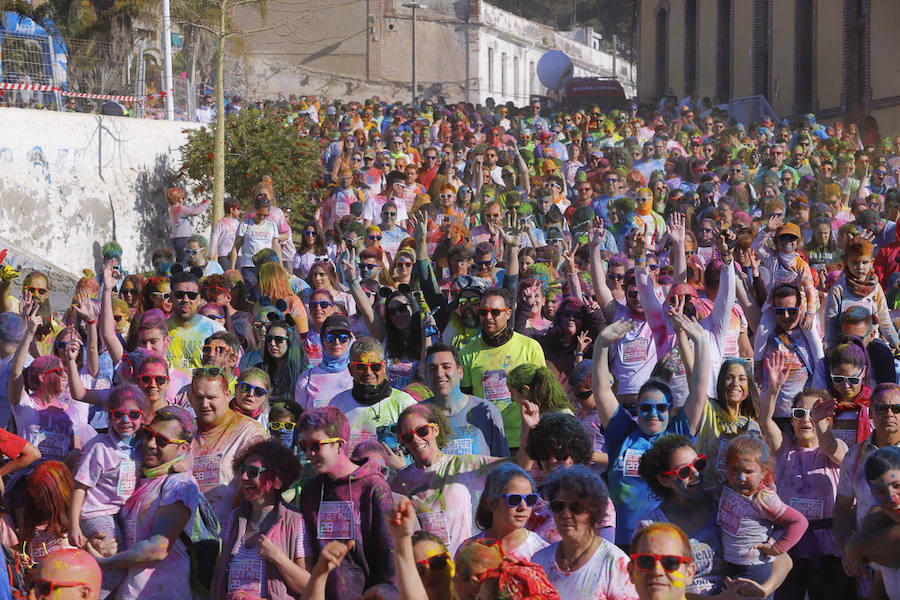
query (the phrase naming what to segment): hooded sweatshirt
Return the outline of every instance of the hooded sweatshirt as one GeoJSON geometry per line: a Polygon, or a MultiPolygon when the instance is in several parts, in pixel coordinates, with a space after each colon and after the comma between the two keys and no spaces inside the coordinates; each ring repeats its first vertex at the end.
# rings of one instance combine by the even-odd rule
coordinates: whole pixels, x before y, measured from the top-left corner
{"type": "Polygon", "coordinates": [[[322,502],[352,502],[355,523],[353,529],[355,544],[337,569],[330,573],[326,585],[326,599],[331,600],[345,600],[359,598],[368,589],[379,584],[395,585],[393,543],[386,525],[386,517],[391,510],[393,501],[390,487],[378,469],[368,460],[349,476],[334,480],[326,475],[318,475],[304,486],[298,501],[304,522],[304,553],[314,561],[318,560],[321,550],[330,540],[319,538],[318,519],[322,502]]]}

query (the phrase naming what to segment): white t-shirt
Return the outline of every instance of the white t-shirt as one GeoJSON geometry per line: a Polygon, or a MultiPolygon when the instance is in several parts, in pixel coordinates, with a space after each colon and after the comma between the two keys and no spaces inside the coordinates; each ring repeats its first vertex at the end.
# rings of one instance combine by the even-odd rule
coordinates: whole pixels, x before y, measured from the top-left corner
{"type": "Polygon", "coordinates": [[[277,227],[275,223],[267,219],[257,224],[250,219],[246,219],[238,226],[237,235],[243,238],[243,243],[239,254],[237,268],[253,267],[252,257],[258,252],[266,248],[271,248],[273,240],[279,236],[277,227]]]}
{"type": "MultiPolygon", "coordinates": [[[[528,531],[528,535],[525,541],[513,550],[504,549],[506,555],[514,557],[523,561],[531,562],[534,555],[540,550],[551,545],[539,535],[532,531],[528,531]]],[[[470,539],[478,539],[486,537],[484,531],[470,539]]]]}
{"type": "Polygon", "coordinates": [[[616,546],[602,538],[600,545],[591,558],[580,568],[571,572],[561,570],[556,561],[556,554],[559,542],[550,545],[534,554],[531,561],[542,566],[552,584],[559,593],[561,598],[571,599],[580,598],[588,599],[601,598],[605,600],[638,600],[638,595],[627,573],[628,556],[616,546]]]}

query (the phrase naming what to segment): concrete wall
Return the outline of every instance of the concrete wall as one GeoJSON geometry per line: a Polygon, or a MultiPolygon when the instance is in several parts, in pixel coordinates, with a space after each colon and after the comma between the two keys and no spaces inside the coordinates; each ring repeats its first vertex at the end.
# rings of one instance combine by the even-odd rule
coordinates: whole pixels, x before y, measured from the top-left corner
{"type": "Polygon", "coordinates": [[[122,246],[124,267],[131,272],[148,267],[150,252],[167,243],[169,227],[163,191],[172,183],[179,158],[178,149],[186,140],[186,130],[196,124],[10,108],[0,109],[0,238],[64,271],[79,275],[83,268],[99,269],[100,248],[106,241],[115,240],[122,246]]]}

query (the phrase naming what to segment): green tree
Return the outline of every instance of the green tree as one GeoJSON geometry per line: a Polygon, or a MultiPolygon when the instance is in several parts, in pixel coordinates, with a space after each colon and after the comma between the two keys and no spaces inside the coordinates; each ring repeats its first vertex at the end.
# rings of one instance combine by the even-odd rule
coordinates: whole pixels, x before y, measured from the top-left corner
{"type": "MultiPolygon", "coordinates": [[[[311,198],[315,183],[322,173],[320,158],[321,148],[317,140],[308,137],[300,139],[294,127],[286,126],[281,117],[273,114],[262,115],[251,106],[238,112],[227,115],[221,130],[224,134],[222,164],[223,202],[225,192],[247,204],[255,186],[266,175],[271,175],[280,206],[290,209],[295,218],[311,216],[316,208],[311,198]]],[[[186,144],[181,147],[181,165],[178,176],[192,180],[192,193],[209,197],[215,194],[215,171],[213,167],[215,140],[214,130],[205,127],[190,132],[186,144]]]]}

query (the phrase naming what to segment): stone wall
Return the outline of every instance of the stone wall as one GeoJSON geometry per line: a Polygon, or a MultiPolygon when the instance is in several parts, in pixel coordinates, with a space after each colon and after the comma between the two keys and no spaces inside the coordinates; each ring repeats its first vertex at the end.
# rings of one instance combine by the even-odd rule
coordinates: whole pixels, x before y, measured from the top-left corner
{"type": "Polygon", "coordinates": [[[197,124],[0,107],[0,240],[21,253],[45,261],[64,277],[65,271],[77,278],[83,268],[100,269],[100,246],[114,239],[124,248],[123,265],[128,272],[146,269],[152,249],[167,243],[169,227],[163,191],[172,183],[179,159],[178,148],[186,141],[186,131],[197,124]]]}

